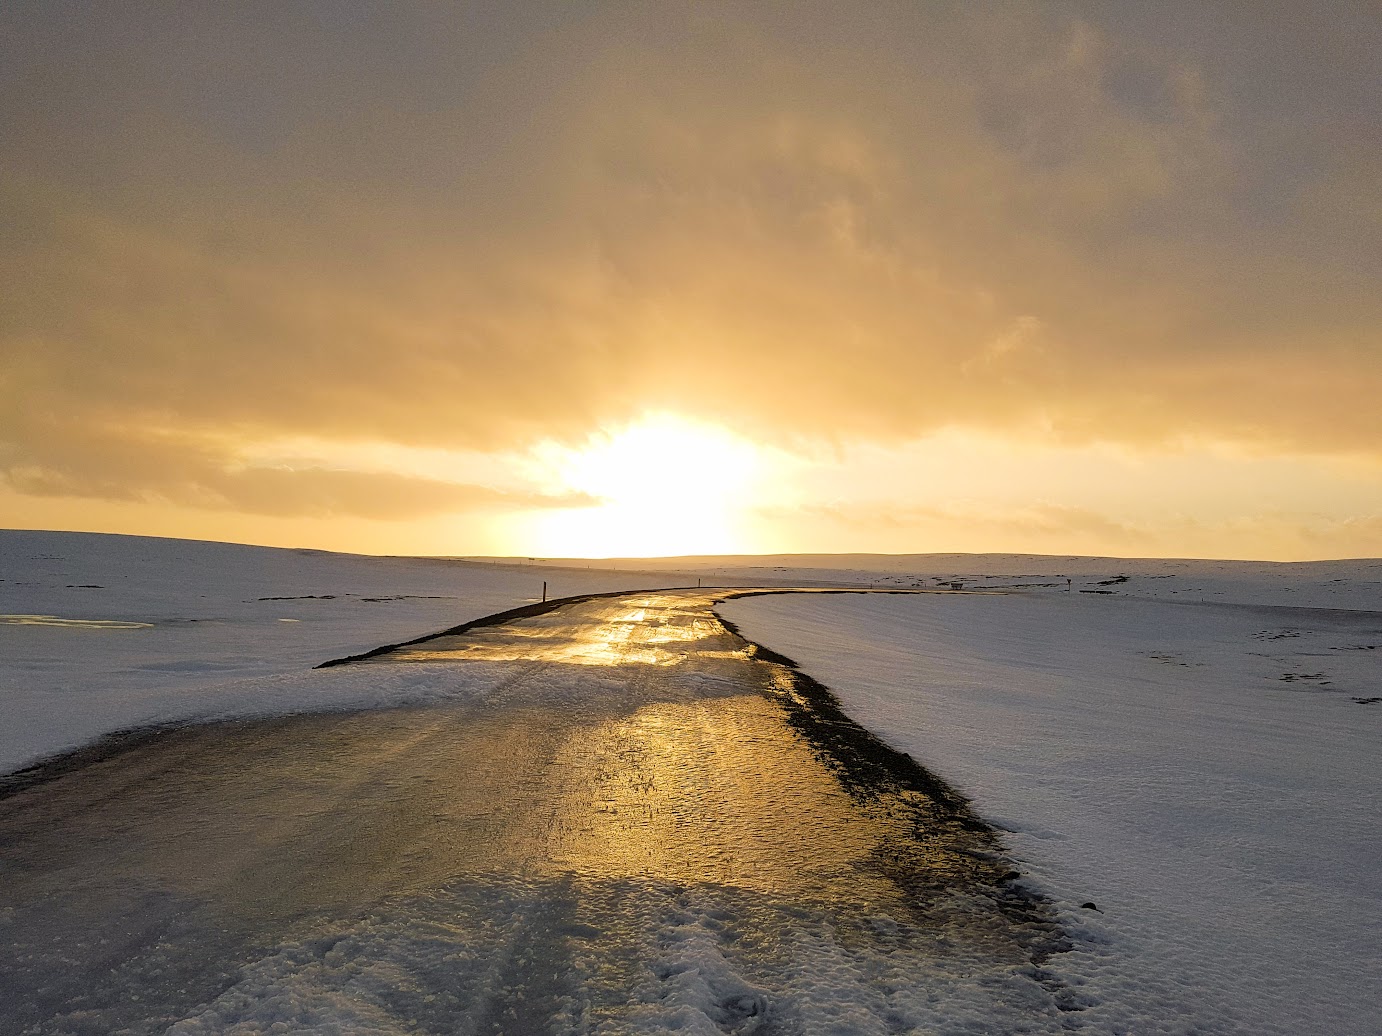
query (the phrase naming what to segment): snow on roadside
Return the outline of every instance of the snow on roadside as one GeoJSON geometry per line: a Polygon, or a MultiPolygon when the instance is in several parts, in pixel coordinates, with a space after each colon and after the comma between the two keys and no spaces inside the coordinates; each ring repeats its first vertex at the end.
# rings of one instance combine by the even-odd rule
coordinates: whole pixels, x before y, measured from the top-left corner
{"type": "Polygon", "coordinates": [[[412,558],[383,558],[156,538],[0,530],[0,774],[113,732],[135,726],[198,718],[386,705],[418,700],[435,692],[425,671],[394,672],[392,666],[362,674],[347,669],[311,672],[318,662],[415,637],[540,599],[544,579],[551,597],[673,585],[694,578],[672,573],[556,568],[412,558]]]}
{"type": "Polygon", "coordinates": [[[940,588],[956,582],[969,589],[1067,590],[1093,596],[1139,596],[1166,600],[1382,610],[1382,559],[1294,562],[1227,561],[988,554],[981,555],[921,554],[917,555],[790,555],[755,558],[686,558],[645,560],[641,565],[701,573],[708,584],[752,586],[775,582],[797,585],[890,589],[940,588]]]}
{"type": "Polygon", "coordinates": [[[1181,578],[1224,590],[1211,604],[1057,591],[1007,595],[771,596],[729,601],[719,609],[747,635],[788,656],[838,693],[850,715],[972,795],[979,812],[1011,833],[1006,838],[1021,866],[1059,906],[1077,937],[1077,948],[1049,964],[1089,1005],[1071,1021],[1094,1033],[1373,1033],[1375,1004],[1382,1002],[1382,893],[1375,880],[1382,841],[1382,704],[1365,703],[1382,692],[1382,613],[1357,609],[1376,598],[1375,563],[1354,563],[1353,580],[1332,570],[1295,588],[1207,564],[1181,578]],[[1317,609],[1237,604],[1235,600],[1309,599],[1317,609]]]}
{"type": "MultiPolygon", "coordinates": [[[[1003,827],[1022,866],[1062,908],[1079,946],[1051,964],[1085,1009],[1063,1020],[1091,1032],[1370,1032],[1369,1005],[1382,1001],[1382,901],[1372,868],[1380,845],[1378,724],[1382,639],[1382,562],[1333,562],[1302,565],[945,555],[894,558],[674,559],[613,570],[357,556],[130,537],[0,531],[0,773],[133,724],[485,697],[506,674],[502,667],[379,666],[313,671],[316,662],[433,631],[534,600],[546,579],[552,596],[705,582],[1028,587],[1017,595],[758,597],[722,606],[747,634],[792,657],[842,695],[849,713],[971,794],[981,812],[1003,827]]],[[[188,1031],[220,1031],[234,1017],[250,1028],[321,999],[323,1032],[340,1020],[330,998],[356,974],[347,963],[283,979],[272,958],[188,1031]],[[282,1002],[258,1003],[279,982],[282,1002]]],[[[678,969],[686,958],[713,977],[721,966],[701,946],[697,915],[668,929],[669,980],[705,1018],[754,1010],[754,983],[731,969],[702,989],[678,969]]],[[[856,963],[826,938],[793,948],[798,1010],[844,1025],[856,963]]],[[[986,1031],[995,1001],[970,992],[962,967],[951,980],[956,991],[933,1004],[900,964],[885,1010],[926,1030],[957,1024],[957,1004],[971,1004],[967,1031],[986,1031]]],[[[567,689],[533,688],[557,702],[567,689]]],[[[649,1029],[671,1023],[653,1011],[649,1029]]]]}

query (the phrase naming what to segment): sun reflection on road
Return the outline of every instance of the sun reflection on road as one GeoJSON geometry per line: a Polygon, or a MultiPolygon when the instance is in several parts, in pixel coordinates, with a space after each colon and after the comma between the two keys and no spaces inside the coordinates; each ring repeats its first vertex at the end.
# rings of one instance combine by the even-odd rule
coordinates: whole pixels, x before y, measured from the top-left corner
{"type": "Polygon", "coordinates": [[[419,645],[402,648],[382,658],[390,662],[425,662],[471,660],[499,661],[532,660],[594,666],[613,666],[631,663],[670,667],[684,661],[692,648],[704,654],[699,642],[722,631],[701,612],[684,606],[678,600],[661,597],[639,601],[601,622],[575,627],[566,622],[540,617],[452,636],[434,638],[419,645]],[[649,608],[658,604],[654,618],[649,620],[649,608]]]}

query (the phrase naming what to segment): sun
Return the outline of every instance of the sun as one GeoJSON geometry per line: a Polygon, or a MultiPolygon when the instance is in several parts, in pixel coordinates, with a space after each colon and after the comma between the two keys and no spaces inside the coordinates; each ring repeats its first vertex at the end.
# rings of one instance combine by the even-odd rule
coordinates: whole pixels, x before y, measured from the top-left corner
{"type": "Polygon", "coordinates": [[[747,552],[743,522],[764,462],[759,447],[721,427],[670,414],[651,414],[623,428],[595,433],[579,448],[546,442],[533,451],[548,483],[599,500],[597,506],[563,509],[535,517],[531,531],[536,550],[548,556],[583,557],[640,557],[747,552]]]}

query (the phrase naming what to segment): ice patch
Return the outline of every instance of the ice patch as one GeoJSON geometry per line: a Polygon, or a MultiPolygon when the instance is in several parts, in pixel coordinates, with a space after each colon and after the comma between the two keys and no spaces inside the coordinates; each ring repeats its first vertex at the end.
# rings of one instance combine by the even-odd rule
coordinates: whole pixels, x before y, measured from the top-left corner
{"type": "Polygon", "coordinates": [[[104,619],[65,618],[52,615],[26,614],[0,614],[0,625],[37,626],[89,629],[142,629],[151,628],[154,624],[145,622],[104,619]]]}

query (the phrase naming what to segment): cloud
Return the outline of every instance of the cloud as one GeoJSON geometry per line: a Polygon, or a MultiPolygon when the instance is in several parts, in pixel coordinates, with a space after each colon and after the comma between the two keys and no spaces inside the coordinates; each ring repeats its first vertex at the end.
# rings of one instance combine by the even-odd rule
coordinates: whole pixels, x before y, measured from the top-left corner
{"type": "Polygon", "coordinates": [[[595,500],[576,494],[553,495],[514,492],[487,487],[383,473],[312,469],[254,469],[206,474],[194,481],[156,484],[145,478],[136,483],[84,482],[67,473],[32,467],[17,467],[0,473],[0,480],[16,491],[29,495],[151,500],[215,510],[232,510],[247,514],[287,517],[318,517],[349,516],[379,520],[397,520],[460,512],[594,506],[595,500]]]}
{"type": "Polygon", "coordinates": [[[843,503],[807,504],[793,508],[790,512],[764,507],[761,515],[777,523],[793,517],[806,539],[815,536],[827,541],[844,529],[864,549],[886,552],[1002,551],[1012,549],[1056,553],[1100,551],[1113,554],[1137,554],[1156,545],[1157,533],[1148,528],[1119,520],[1094,509],[1045,503],[1022,505],[971,504],[961,500],[951,504],[903,505],[889,499],[843,503]]]}
{"type": "Polygon", "coordinates": [[[1382,534],[1382,512],[1330,516],[1301,508],[1291,510],[1246,506],[1238,513],[1212,519],[1183,515],[1131,518],[1098,508],[1040,502],[1031,504],[958,501],[931,505],[901,505],[891,500],[800,505],[791,509],[762,508],[761,516],[776,527],[788,522],[798,540],[792,549],[810,549],[814,543],[848,541],[858,550],[891,553],[999,552],[1094,555],[1120,557],[1256,558],[1295,560],[1375,557],[1382,534]]]}
{"type": "MultiPolygon", "coordinates": [[[[763,440],[840,437],[904,440],[947,426],[1033,430],[1070,442],[1160,443],[1204,436],[1278,450],[1382,452],[1379,257],[1351,214],[1376,224],[1363,135],[1377,130],[1347,73],[1309,89],[1351,100],[1354,135],[1304,119],[1285,132],[1266,113],[1286,88],[1216,61],[1216,46],[1273,47],[1270,21],[1198,40],[1139,25],[1131,4],[1075,15],[1066,7],[1016,3],[946,11],[927,5],[878,5],[867,15],[809,3],[787,15],[735,5],[714,14],[547,8],[479,23],[418,6],[370,32],[305,24],[286,11],[264,22],[221,9],[179,14],[104,10],[83,24],[41,11],[14,14],[5,91],[0,302],[0,430],[15,484],[29,492],[198,496],[225,506],[411,510],[474,506],[486,492],[403,478],[378,495],[379,475],[228,473],[226,456],[190,448],[148,455],[110,430],[172,429],[188,441],[304,435],[452,448],[506,450],[664,408],[721,421],[763,440]]],[[[1332,38],[1319,43],[1361,78],[1367,56],[1332,38]]]]}
{"type": "Polygon", "coordinates": [[[79,427],[75,436],[64,441],[61,428],[50,428],[38,448],[0,450],[0,483],[26,495],[151,502],[278,517],[352,517],[389,520],[414,519],[438,514],[595,506],[597,499],[582,493],[547,494],[534,490],[463,483],[405,473],[297,465],[247,465],[221,442],[185,438],[172,431],[157,433],[107,427],[96,449],[79,427]]]}

